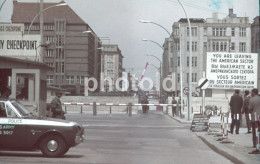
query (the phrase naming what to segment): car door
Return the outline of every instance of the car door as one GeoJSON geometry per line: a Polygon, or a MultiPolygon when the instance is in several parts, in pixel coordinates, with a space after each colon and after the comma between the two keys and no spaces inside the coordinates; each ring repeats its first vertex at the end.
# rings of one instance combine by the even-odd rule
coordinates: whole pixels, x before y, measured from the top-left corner
{"type": "Polygon", "coordinates": [[[27,142],[27,138],[26,135],[27,129],[26,120],[18,116],[17,112],[13,106],[12,107],[11,103],[4,102],[0,102],[1,110],[4,111],[5,111],[5,113],[1,112],[0,119],[0,147],[6,149],[25,148],[27,142]]]}

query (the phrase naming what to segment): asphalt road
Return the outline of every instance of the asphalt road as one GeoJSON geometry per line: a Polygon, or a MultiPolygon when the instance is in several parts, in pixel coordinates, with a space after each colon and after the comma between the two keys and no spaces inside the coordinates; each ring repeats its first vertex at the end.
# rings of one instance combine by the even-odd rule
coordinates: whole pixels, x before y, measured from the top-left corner
{"type": "Polygon", "coordinates": [[[158,111],[151,111],[147,114],[140,114],[130,117],[124,114],[104,115],[95,116],[83,114],[72,114],[66,116],[68,120],[76,121],[82,124],[86,130],[86,134],[85,142],[71,149],[63,158],[43,158],[41,152],[14,152],[0,151],[0,164],[9,163],[64,163],[85,163],[93,164],[95,163],[118,164],[116,163],[125,164],[187,164],[191,163],[194,164],[207,163],[220,164],[218,163],[227,164],[232,162],[216,153],[212,150],[199,139],[196,134],[189,131],[190,124],[181,124],[158,111]]]}

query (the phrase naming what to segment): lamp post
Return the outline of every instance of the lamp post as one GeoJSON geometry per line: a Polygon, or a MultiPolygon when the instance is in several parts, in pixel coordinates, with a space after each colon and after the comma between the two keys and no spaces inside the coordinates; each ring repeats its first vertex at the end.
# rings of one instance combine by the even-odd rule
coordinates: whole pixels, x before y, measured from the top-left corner
{"type": "Polygon", "coordinates": [[[164,50],[163,46],[162,46],[158,43],[152,40],[144,39],[141,40],[144,41],[148,41],[154,43],[159,46],[162,50],[164,50]]]}
{"type": "Polygon", "coordinates": [[[189,17],[188,17],[186,12],[181,2],[179,1],[181,0],[178,0],[178,1],[182,8],[186,16],[188,22],[189,30],[189,94],[188,99],[189,97],[188,106],[188,120],[192,119],[191,118],[192,98],[192,37],[191,28],[190,21],[189,17]]]}
{"type": "Polygon", "coordinates": [[[48,7],[39,12],[33,19],[31,22],[31,23],[28,29],[28,33],[27,34],[29,35],[31,27],[33,24],[36,18],[43,12],[51,8],[56,7],[63,6],[67,6],[67,4],[66,3],[63,3],[59,4],[51,6],[48,7]]]}
{"type": "Polygon", "coordinates": [[[139,20],[140,23],[149,23],[154,24],[164,29],[169,35],[170,38],[171,36],[170,32],[166,29],[166,28],[159,24],[151,21],[145,20],[139,20]]]}
{"type": "Polygon", "coordinates": [[[160,74],[160,93],[159,91],[160,98],[161,100],[162,92],[162,78],[161,71],[162,63],[160,59],[154,55],[148,55],[148,54],[145,56],[150,56],[155,58],[160,62],[160,66],[158,70],[159,70],[160,74]]]}
{"type": "Polygon", "coordinates": [[[1,5],[0,8],[0,12],[2,8],[6,1],[7,0],[4,0],[1,5]]]}

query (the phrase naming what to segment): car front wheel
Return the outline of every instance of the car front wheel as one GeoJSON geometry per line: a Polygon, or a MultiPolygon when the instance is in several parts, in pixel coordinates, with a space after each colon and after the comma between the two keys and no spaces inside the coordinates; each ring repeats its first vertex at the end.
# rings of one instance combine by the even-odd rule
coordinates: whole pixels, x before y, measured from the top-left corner
{"type": "Polygon", "coordinates": [[[62,156],[66,150],[66,144],[63,138],[57,135],[50,135],[45,137],[41,140],[40,147],[42,152],[45,156],[49,157],[53,157],[62,156]]]}

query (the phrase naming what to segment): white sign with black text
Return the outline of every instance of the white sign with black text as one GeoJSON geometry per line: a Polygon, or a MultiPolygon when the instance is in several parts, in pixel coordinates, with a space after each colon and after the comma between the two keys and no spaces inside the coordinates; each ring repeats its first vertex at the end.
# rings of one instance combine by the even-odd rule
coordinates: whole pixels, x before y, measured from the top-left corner
{"type": "Polygon", "coordinates": [[[220,89],[237,89],[246,90],[244,89],[250,90],[257,87],[257,80],[258,54],[256,53],[233,53],[213,52],[208,52],[207,55],[207,65],[206,76],[209,81],[209,88],[220,89]]]}

